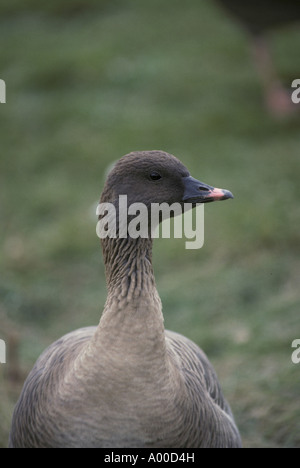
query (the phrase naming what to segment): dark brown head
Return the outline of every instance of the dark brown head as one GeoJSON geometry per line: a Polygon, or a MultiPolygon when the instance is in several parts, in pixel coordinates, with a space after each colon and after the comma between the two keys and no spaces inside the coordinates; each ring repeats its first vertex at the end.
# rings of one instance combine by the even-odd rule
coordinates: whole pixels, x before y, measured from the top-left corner
{"type": "Polygon", "coordinates": [[[185,166],[177,158],[172,155],[162,151],[142,151],[128,154],[119,160],[108,176],[107,181],[101,199],[101,203],[112,203],[116,205],[120,195],[127,195],[128,199],[128,204],[137,203],[142,203],[148,206],[153,203],[165,203],[169,204],[178,203],[191,203],[195,204],[227,199],[233,197],[230,191],[220,189],[216,189],[193,178],[185,166]]]}

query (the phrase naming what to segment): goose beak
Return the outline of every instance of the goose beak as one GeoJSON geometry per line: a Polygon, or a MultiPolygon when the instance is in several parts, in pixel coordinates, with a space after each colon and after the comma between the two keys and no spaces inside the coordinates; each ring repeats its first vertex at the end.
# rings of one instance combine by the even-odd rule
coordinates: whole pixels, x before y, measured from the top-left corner
{"type": "Polygon", "coordinates": [[[190,176],[183,178],[184,186],[184,190],[183,203],[206,203],[215,201],[219,201],[229,199],[234,199],[233,195],[230,191],[213,187],[203,183],[197,180],[190,176]]]}

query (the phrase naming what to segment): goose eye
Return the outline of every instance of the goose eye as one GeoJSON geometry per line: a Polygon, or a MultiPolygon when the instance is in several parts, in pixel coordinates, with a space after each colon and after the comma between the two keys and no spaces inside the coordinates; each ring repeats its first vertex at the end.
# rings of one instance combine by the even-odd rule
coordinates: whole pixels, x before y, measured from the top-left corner
{"type": "Polygon", "coordinates": [[[156,181],[162,178],[162,177],[159,173],[154,171],[155,172],[151,172],[150,174],[150,178],[152,181],[156,181]]]}

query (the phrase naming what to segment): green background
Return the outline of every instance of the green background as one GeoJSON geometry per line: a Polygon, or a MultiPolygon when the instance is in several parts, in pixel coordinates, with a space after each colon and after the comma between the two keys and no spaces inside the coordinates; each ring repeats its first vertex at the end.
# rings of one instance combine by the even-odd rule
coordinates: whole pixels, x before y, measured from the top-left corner
{"type": "MultiPolygon", "coordinates": [[[[98,324],[106,296],[105,279],[99,240],[96,236],[96,208],[108,165],[132,150],[162,149],[178,156],[195,177],[209,184],[232,190],[235,200],[205,206],[205,245],[200,251],[186,250],[184,240],[156,240],[154,252],[154,263],[158,287],[163,303],[166,327],[186,335],[202,347],[216,368],[225,394],[232,407],[246,447],[300,447],[300,365],[291,363],[292,341],[300,336],[299,316],[300,230],[300,161],[300,118],[273,119],[264,108],[261,85],[252,61],[247,38],[243,31],[211,1],[105,0],[53,0],[42,7],[40,1],[2,0],[0,8],[0,77],[7,83],[7,104],[0,106],[0,336],[8,344],[8,363],[0,366],[0,447],[6,447],[12,412],[24,380],[40,353],[52,342],[64,334],[79,327],[98,324]]],[[[295,28],[276,33],[270,38],[277,67],[287,84],[300,77],[299,52],[300,32],[295,28]]]]}

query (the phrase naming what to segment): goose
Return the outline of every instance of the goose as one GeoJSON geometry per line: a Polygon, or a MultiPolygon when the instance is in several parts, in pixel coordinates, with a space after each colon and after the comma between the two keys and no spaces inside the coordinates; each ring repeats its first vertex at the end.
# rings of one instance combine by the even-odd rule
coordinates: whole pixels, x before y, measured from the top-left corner
{"type": "MultiPolygon", "coordinates": [[[[107,280],[107,300],[98,326],[79,329],[62,337],[42,353],[28,376],[14,411],[10,434],[9,448],[241,448],[241,439],[230,408],[223,395],[215,371],[202,350],[186,337],[165,329],[161,302],[155,283],[152,261],[153,239],[149,236],[133,238],[128,236],[105,237],[101,240],[107,280]]],[[[211,187],[193,178],[178,158],[163,151],[142,151],[128,154],[119,160],[108,176],[101,198],[101,203],[110,203],[117,207],[119,195],[127,195],[129,203],[141,202],[149,207],[151,203],[202,203],[233,198],[231,192],[211,187]]]]}
{"type": "Polygon", "coordinates": [[[253,49],[254,59],[263,84],[266,104],[271,113],[276,116],[283,116],[291,114],[296,111],[296,107],[291,100],[291,92],[284,87],[274,65],[267,38],[267,33],[282,27],[292,25],[300,21],[300,5],[299,0],[254,0],[243,2],[239,0],[217,0],[226,11],[239,21],[239,22],[249,35],[253,49]]]}

